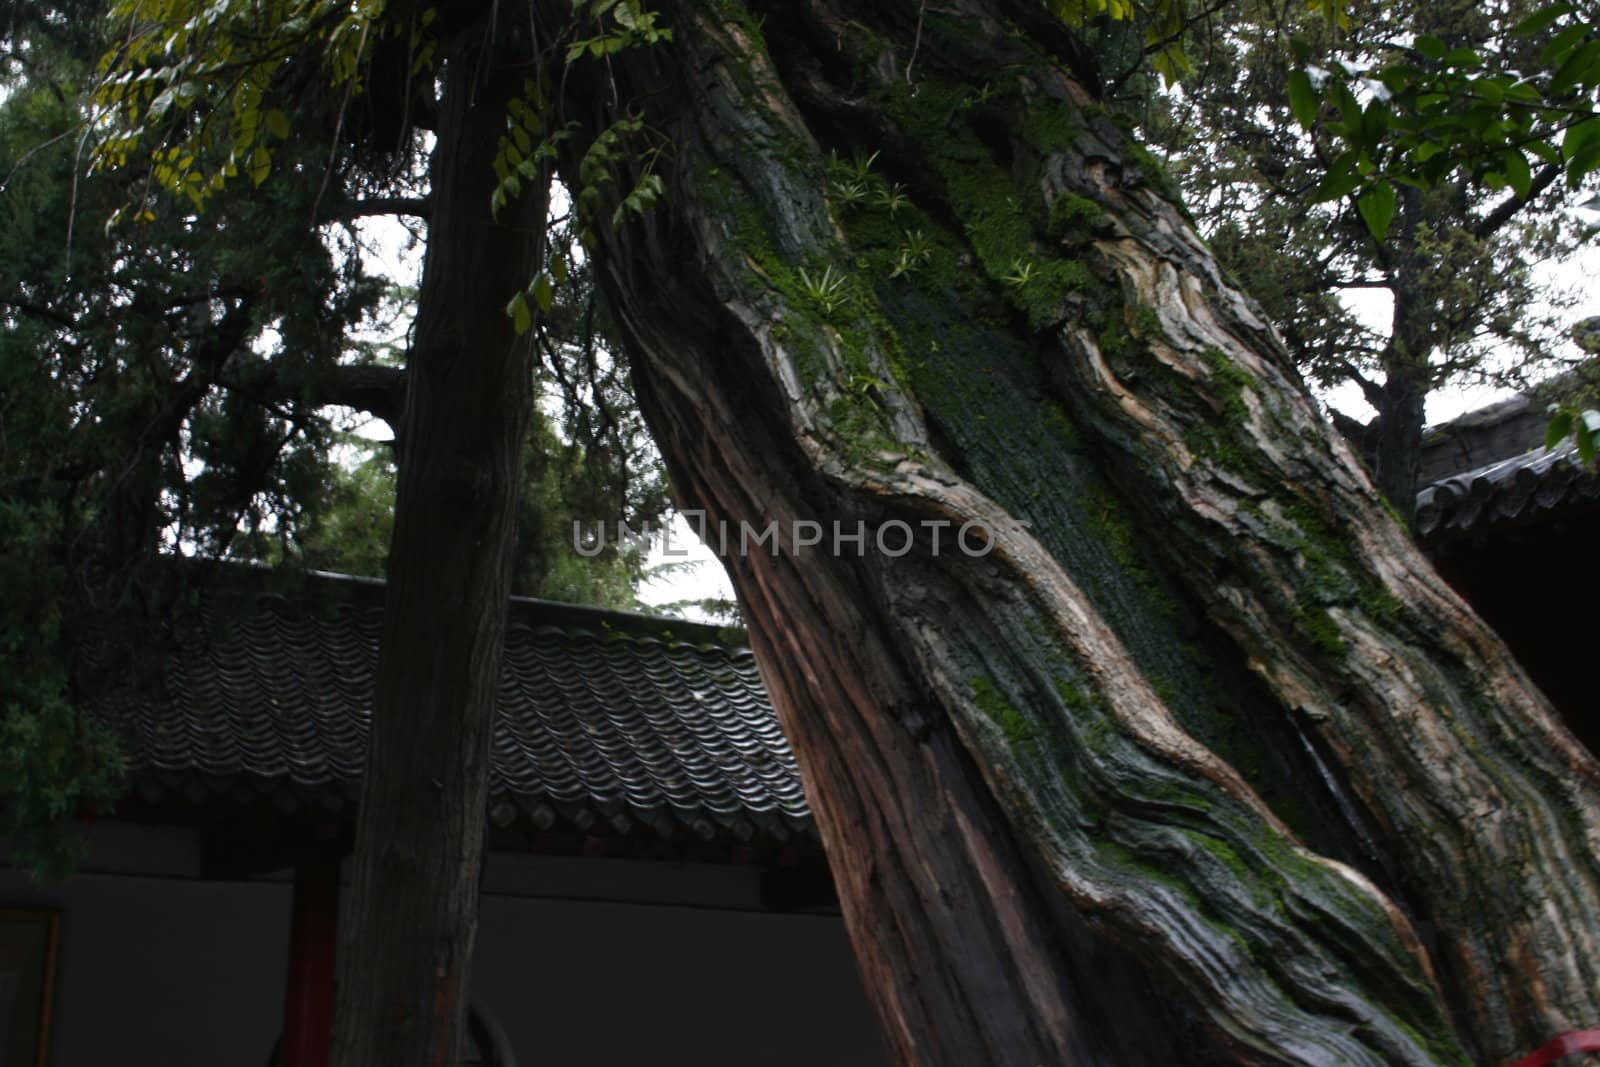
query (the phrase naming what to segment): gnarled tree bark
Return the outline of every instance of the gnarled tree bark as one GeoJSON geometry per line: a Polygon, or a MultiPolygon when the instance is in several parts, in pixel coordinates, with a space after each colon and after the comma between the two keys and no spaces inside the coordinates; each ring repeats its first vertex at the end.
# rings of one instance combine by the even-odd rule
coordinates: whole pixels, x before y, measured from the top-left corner
{"type": "Polygon", "coordinates": [[[628,342],[637,388],[683,503],[730,527],[728,561],[769,687],[799,758],[870,993],[899,1060],[919,1064],[1205,1062],[1384,1064],[1496,1062],[1600,1017],[1600,775],[1492,635],[1420,558],[1345,445],[1319,415],[1272,331],[1224,280],[1152,162],[1096,106],[1092,58],[1039,5],[1018,0],[664,4],[673,39],[569,79],[565,113],[592,136],[633,107],[670,141],[670,197],[654,215],[616,227],[596,213],[594,253],[628,342]],[[780,550],[739,551],[739,524],[777,521],[780,550]],[[990,552],[963,552],[954,535],[964,525],[986,530],[990,552]]]}

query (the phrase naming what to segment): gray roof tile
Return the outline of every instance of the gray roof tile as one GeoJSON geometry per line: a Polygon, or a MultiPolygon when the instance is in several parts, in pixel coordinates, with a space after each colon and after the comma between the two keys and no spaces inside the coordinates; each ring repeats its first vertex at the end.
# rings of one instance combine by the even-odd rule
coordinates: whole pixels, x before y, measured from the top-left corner
{"type": "MultiPolygon", "coordinates": [[[[643,824],[664,835],[777,843],[814,834],[796,766],[761,684],[751,652],[710,627],[519,599],[512,603],[492,747],[489,815],[501,827],[525,820],[543,830],[564,819],[579,830],[605,823],[620,830],[643,824]]],[[[320,591],[340,586],[340,596],[208,595],[172,643],[156,684],[118,684],[96,702],[96,711],[121,729],[136,778],[196,800],[245,787],[281,801],[341,809],[358,798],[381,623],[381,588],[324,576],[307,583],[320,591]]]]}

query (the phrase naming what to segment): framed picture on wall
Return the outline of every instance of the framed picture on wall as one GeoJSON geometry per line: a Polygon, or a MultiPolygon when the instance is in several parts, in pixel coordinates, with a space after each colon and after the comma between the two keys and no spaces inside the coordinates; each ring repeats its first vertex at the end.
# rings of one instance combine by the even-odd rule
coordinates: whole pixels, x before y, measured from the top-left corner
{"type": "Polygon", "coordinates": [[[45,1067],[48,1055],[48,1044],[59,930],[59,913],[53,911],[0,909],[0,1067],[45,1067]]]}

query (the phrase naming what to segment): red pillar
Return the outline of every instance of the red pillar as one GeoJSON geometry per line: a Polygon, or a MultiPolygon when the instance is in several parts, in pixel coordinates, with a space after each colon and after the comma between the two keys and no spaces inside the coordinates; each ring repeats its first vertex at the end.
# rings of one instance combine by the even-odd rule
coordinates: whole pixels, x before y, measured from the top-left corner
{"type": "Polygon", "coordinates": [[[336,842],[319,840],[308,845],[296,859],[286,993],[279,1067],[327,1067],[329,1061],[334,990],[341,852],[336,842]]]}

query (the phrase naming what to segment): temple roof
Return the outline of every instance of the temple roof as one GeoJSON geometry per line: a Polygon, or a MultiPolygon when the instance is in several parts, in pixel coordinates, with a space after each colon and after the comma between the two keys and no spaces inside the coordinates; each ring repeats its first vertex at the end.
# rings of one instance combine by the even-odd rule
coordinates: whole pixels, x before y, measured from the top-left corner
{"type": "MultiPolygon", "coordinates": [[[[763,689],[752,654],[739,631],[524,599],[512,600],[493,739],[489,814],[493,824],[695,839],[775,843],[814,833],[796,765],[763,689]]],[[[369,580],[316,574],[292,594],[232,589],[207,591],[161,644],[157,667],[141,678],[100,665],[106,677],[129,677],[94,699],[95,710],[121,730],[138,797],[203,803],[265,799],[285,811],[346,811],[358,800],[381,629],[383,584],[369,580]]]]}
{"type": "Polygon", "coordinates": [[[1470,412],[1430,430],[1424,440],[1422,467],[1424,485],[1417,497],[1416,533],[1427,540],[1469,532],[1479,533],[1501,523],[1537,521],[1542,515],[1575,504],[1600,498],[1600,473],[1584,467],[1570,441],[1551,449],[1544,448],[1544,438],[1550,415],[1530,396],[1520,395],[1470,412]]]}
{"type": "Polygon", "coordinates": [[[1535,519],[1541,512],[1549,512],[1580,501],[1600,499],[1600,473],[1584,467],[1570,441],[1551,451],[1541,447],[1433,482],[1419,493],[1416,514],[1417,533],[1423,537],[1435,537],[1456,531],[1479,530],[1498,522],[1535,519]]]}

